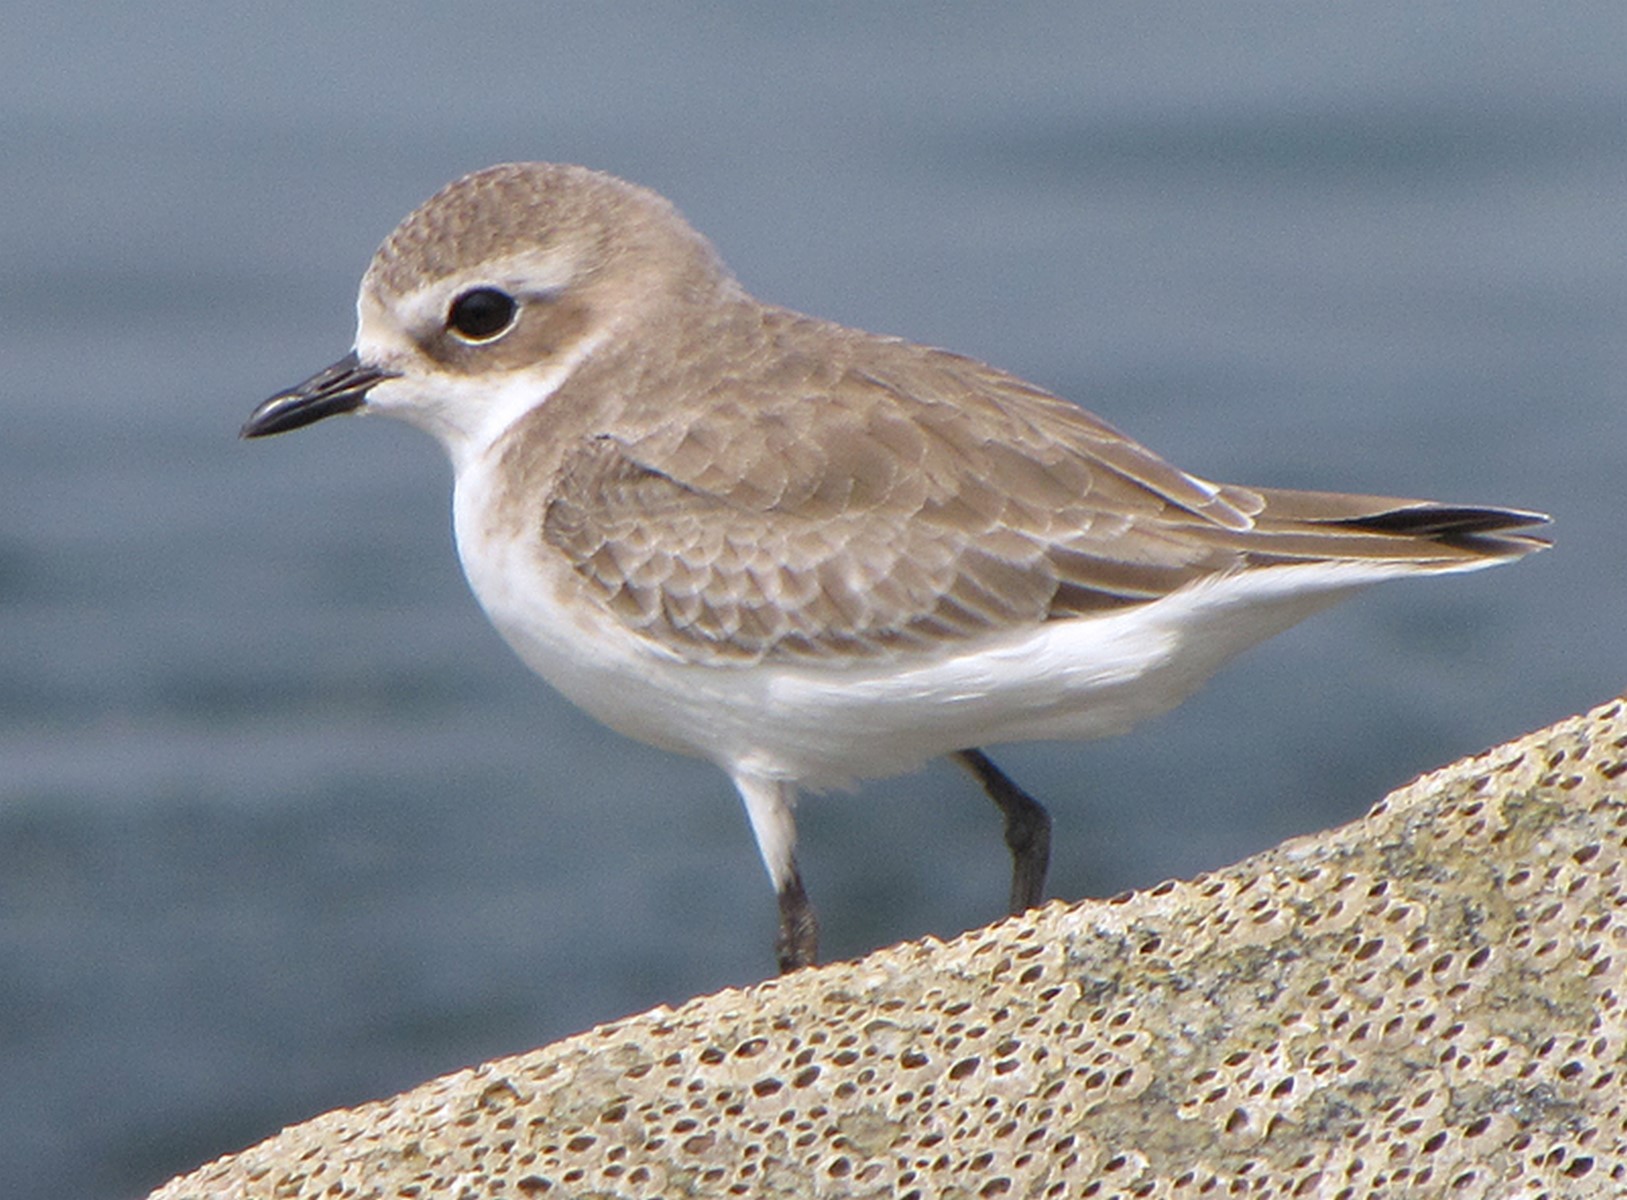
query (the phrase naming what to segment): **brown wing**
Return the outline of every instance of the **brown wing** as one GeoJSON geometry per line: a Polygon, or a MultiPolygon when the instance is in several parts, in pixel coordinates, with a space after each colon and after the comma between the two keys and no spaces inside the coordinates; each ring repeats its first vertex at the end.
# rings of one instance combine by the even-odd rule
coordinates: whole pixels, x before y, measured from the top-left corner
{"type": "Polygon", "coordinates": [[[753,660],[878,655],[1147,602],[1200,577],[1255,562],[1383,554],[1408,558],[1411,544],[1437,541],[1372,525],[1374,517],[1414,503],[1212,486],[1185,475],[1081,409],[968,359],[871,338],[864,363],[807,365],[802,375],[745,387],[739,378],[696,421],[660,424],[638,438],[594,437],[567,454],[544,523],[544,535],[625,623],[678,654],[753,660]],[[1267,519],[1267,497],[1282,497],[1283,520],[1267,519]]]}

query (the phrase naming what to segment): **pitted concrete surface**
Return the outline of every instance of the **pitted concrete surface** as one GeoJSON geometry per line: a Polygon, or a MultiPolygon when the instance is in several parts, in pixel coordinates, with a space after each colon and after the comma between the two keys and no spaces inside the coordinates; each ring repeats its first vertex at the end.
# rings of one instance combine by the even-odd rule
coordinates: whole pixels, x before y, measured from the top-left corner
{"type": "Polygon", "coordinates": [[[1225,870],[1105,901],[1059,902],[945,943],[929,940],[619,1021],[540,1049],[445,1077],[386,1101],[325,1115],[167,1184],[153,1200],[379,1197],[1138,1197],[1567,1197],[1627,1195],[1627,1029],[1623,1000],[1627,939],[1627,706],[1618,701],[1413,782],[1353,824],[1278,847],[1225,870]]]}

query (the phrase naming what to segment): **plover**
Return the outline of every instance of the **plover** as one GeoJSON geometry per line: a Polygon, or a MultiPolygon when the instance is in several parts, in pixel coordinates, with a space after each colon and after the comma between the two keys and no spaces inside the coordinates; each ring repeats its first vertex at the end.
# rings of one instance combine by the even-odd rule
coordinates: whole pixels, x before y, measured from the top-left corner
{"type": "Polygon", "coordinates": [[[1232,655],[1370,584],[1395,577],[1471,570],[1518,558],[1547,543],[1523,531],[1547,519],[1523,510],[1211,483],[1178,469],[1082,408],[979,361],[769,306],[746,294],[705,239],[661,196],[606,174],[567,164],[496,165],[451,183],[405,219],[376,252],[361,283],[355,349],[330,367],[259,405],[242,431],[257,438],[351,411],[390,414],[430,431],[453,460],[455,540],[467,579],[490,619],[521,658],[562,694],[622,734],[718,764],[737,786],[778,898],[777,964],[786,971],[815,961],[819,929],[797,868],[793,812],[799,791],[904,772],[943,754],[970,770],[1001,810],[1013,866],[1011,912],[1040,902],[1049,858],[1050,817],[977,747],[1020,740],[1101,738],[1175,706],[1232,655]]]}

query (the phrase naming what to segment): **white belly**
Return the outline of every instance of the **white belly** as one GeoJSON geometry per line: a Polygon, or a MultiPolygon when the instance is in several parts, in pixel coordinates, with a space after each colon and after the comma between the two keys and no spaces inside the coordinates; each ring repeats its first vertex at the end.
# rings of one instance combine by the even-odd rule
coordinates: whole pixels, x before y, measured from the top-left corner
{"type": "Polygon", "coordinates": [[[637,635],[577,589],[570,569],[530,545],[485,534],[483,471],[464,472],[455,497],[455,522],[464,573],[493,623],[524,661],[569,700],[621,733],[664,748],[712,760],[731,773],[824,786],[912,770],[931,757],[970,747],[1029,740],[1095,738],[1120,732],[1179,703],[1230,657],[1364,586],[1417,568],[1399,564],[1320,564],[1258,569],[1199,582],[1152,603],[1102,616],[1050,622],[984,639],[933,657],[876,658],[822,666],[688,661],[637,635]]]}
{"type": "MultiPolygon", "coordinates": [[[[496,628],[524,662],[572,702],[621,733],[664,748],[712,760],[730,771],[823,785],[908,771],[931,757],[992,739],[991,723],[1014,706],[1053,711],[1068,689],[1037,682],[1022,701],[1010,691],[1011,677],[1028,676],[1021,663],[1029,657],[1020,640],[975,654],[929,661],[867,660],[847,667],[688,662],[632,632],[579,589],[570,567],[518,539],[491,536],[483,513],[486,491],[480,471],[460,477],[454,502],[459,555],[468,581],[496,628]]],[[[1031,736],[1087,736],[1097,731],[1068,730],[1031,736]]]]}

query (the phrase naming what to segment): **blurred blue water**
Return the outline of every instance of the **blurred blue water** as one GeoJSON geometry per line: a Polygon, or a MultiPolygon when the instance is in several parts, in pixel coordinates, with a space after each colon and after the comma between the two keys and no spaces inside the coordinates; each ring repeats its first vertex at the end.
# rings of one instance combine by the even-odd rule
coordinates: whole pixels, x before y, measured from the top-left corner
{"type": "MultiPolygon", "coordinates": [[[[1111,744],[1011,749],[1000,759],[1056,812],[1055,892],[1098,895],[1222,864],[1288,836],[1346,820],[1411,775],[1596,702],[1627,681],[1621,602],[1627,303],[1627,12],[1616,6],[1437,8],[1388,2],[1330,11],[1267,6],[1027,5],[956,12],[929,5],[458,8],[370,3],[288,17],[172,2],[119,10],[79,3],[8,13],[0,51],[0,351],[0,1173],[14,1197],[127,1196],[288,1123],[655,1004],[763,975],[773,907],[736,801],[716,771],[620,741],[559,702],[509,657],[464,590],[449,543],[446,468],[428,439],[386,422],[339,422],[268,444],[233,440],[251,404],[344,351],[356,281],[378,239],[444,180],[493,160],[548,157],[606,167],[671,195],[765,299],[979,355],[1082,401],[1182,464],[1213,478],[1519,504],[1555,512],[1559,549],[1516,568],[1373,593],[1256,651],[1178,712],[1111,744]]],[[[937,769],[805,805],[803,862],[836,957],[927,932],[950,934],[999,915],[1006,867],[993,812],[954,771],[937,769]]]]}

